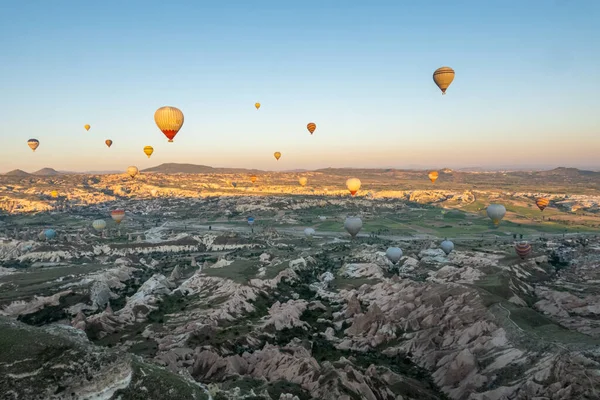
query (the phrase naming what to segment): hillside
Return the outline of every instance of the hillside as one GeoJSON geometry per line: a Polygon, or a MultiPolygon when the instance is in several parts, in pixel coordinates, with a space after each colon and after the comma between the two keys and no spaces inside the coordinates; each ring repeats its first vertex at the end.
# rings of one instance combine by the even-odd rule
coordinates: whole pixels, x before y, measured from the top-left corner
{"type": "Polygon", "coordinates": [[[33,172],[33,175],[42,176],[54,176],[62,174],[52,168],[45,167],[47,168],[43,168],[35,172],[33,172]]]}
{"type": "Polygon", "coordinates": [[[15,169],[4,174],[7,176],[20,176],[24,177],[26,176],[30,176],[31,174],[19,169],[15,169]]]}
{"type": "Polygon", "coordinates": [[[141,172],[146,173],[180,174],[224,174],[247,173],[258,173],[263,171],[254,169],[232,168],[214,168],[209,166],[190,164],[170,163],[166,163],[153,167],[142,170],[141,172]]]}

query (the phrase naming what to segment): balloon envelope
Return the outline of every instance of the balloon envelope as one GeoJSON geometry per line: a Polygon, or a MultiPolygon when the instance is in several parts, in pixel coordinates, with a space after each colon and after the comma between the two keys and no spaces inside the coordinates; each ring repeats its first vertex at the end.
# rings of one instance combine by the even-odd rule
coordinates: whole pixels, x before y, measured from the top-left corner
{"type": "Polygon", "coordinates": [[[536,204],[540,210],[541,211],[542,211],[548,206],[550,201],[548,199],[544,198],[540,198],[536,199],[536,204]]]}
{"type": "Polygon", "coordinates": [[[114,210],[111,212],[111,216],[114,221],[118,224],[124,219],[125,215],[125,211],[123,210],[114,210]]]}
{"type": "Polygon", "coordinates": [[[88,130],[92,127],[88,124],[87,124],[85,126],[84,124],[84,128],[87,130],[85,131],[90,131],[88,130]]]}
{"type": "Polygon", "coordinates": [[[488,217],[492,220],[495,225],[498,225],[502,219],[503,219],[506,213],[506,209],[504,205],[498,204],[490,204],[487,208],[486,210],[488,217]]]}
{"type": "Polygon", "coordinates": [[[348,189],[349,190],[352,196],[353,196],[357,193],[361,186],[361,181],[357,178],[351,178],[346,181],[347,190],[348,189]]]}
{"type": "Polygon", "coordinates": [[[261,104],[257,102],[256,104],[255,102],[255,108],[258,110],[260,108],[261,104]]]}
{"type": "Polygon", "coordinates": [[[395,264],[401,259],[403,254],[402,250],[398,247],[391,247],[387,249],[386,253],[386,257],[394,264],[395,264]]]}
{"type": "Polygon", "coordinates": [[[127,169],[127,174],[133,178],[140,173],[137,167],[133,166],[129,166],[127,169]]]}
{"type": "Polygon", "coordinates": [[[106,228],[106,223],[104,220],[100,219],[98,220],[93,221],[92,226],[95,230],[100,231],[101,231],[106,228]]]}
{"type": "Polygon", "coordinates": [[[439,175],[440,174],[436,171],[432,171],[430,172],[429,172],[428,176],[432,183],[433,183],[438,179],[439,175]]]}
{"type": "Polygon", "coordinates": [[[105,141],[105,144],[110,148],[112,145],[113,141],[109,139],[105,141]]]}
{"type": "Polygon", "coordinates": [[[443,95],[445,95],[447,89],[453,81],[455,74],[454,70],[449,67],[445,66],[437,69],[433,74],[433,79],[435,83],[439,88],[442,92],[443,95]]]}
{"type": "Polygon", "coordinates": [[[344,223],[344,227],[348,233],[350,233],[352,237],[355,237],[359,232],[362,228],[363,223],[362,222],[361,218],[357,217],[347,217],[344,223]]]}
{"type": "Polygon", "coordinates": [[[44,236],[49,240],[55,238],[56,236],[56,231],[52,229],[49,229],[44,232],[44,236]]]}
{"type": "Polygon", "coordinates": [[[253,217],[249,217],[248,216],[247,221],[249,225],[253,225],[255,221],[253,217]]]}
{"type": "Polygon", "coordinates": [[[178,108],[167,106],[159,108],[154,115],[155,122],[158,127],[169,140],[169,142],[173,142],[174,137],[175,137],[181,128],[184,122],[184,116],[182,112],[178,108]]]}
{"type": "Polygon", "coordinates": [[[454,244],[453,242],[448,240],[443,240],[440,246],[446,255],[448,255],[452,252],[454,248],[454,244]]]}
{"type": "Polygon", "coordinates": [[[276,152],[275,151],[274,156],[276,159],[277,160],[279,160],[281,156],[281,153],[280,152],[276,152]]]}
{"type": "Polygon", "coordinates": [[[58,192],[55,190],[54,189],[51,193],[51,197],[56,198],[58,197],[58,192]]]}
{"type": "Polygon", "coordinates": [[[39,141],[36,139],[29,139],[27,143],[30,148],[34,151],[39,147],[39,141]]]}
{"type": "Polygon", "coordinates": [[[532,249],[531,245],[527,242],[523,241],[515,244],[515,250],[517,254],[521,259],[525,259],[532,251],[532,249]]]}
{"type": "Polygon", "coordinates": [[[145,146],[143,150],[145,154],[146,154],[149,159],[152,154],[153,154],[154,150],[152,146],[145,146]]]}
{"type": "Polygon", "coordinates": [[[257,179],[256,175],[252,175],[250,178],[251,182],[254,183],[258,180],[257,179]]]}
{"type": "Polygon", "coordinates": [[[312,228],[306,228],[304,231],[305,236],[310,238],[311,237],[315,234],[315,230],[312,228]]]}
{"type": "Polygon", "coordinates": [[[306,185],[308,181],[309,180],[305,177],[300,177],[298,181],[299,181],[299,183],[302,187],[306,186],[306,185]]]}
{"type": "Polygon", "coordinates": [[[316,129],[316,124],[312,122],[311,122],[307,124],[307,128],[308,130],[311,134],[312,135],[316,129]]]}

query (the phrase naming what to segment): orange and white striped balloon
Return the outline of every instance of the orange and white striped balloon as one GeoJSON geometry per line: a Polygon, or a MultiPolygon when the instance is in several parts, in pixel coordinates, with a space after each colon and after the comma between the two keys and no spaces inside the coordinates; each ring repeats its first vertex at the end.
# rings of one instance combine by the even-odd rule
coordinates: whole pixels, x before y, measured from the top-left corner
{"type": "Polygon", "coordinates": [[[311,122],[307,124],[307,128],[308,130],[311,134],[312,135],[316,129],[316,124],[312,122],[311,122]]]}

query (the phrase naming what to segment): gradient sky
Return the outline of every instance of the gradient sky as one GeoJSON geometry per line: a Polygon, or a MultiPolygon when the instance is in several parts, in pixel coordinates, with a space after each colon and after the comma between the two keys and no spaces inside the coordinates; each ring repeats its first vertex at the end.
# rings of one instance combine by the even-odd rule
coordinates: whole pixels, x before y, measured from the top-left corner
{"type": "Polygon", "coordinates": [[[145,168],[166,162],[184,162],[208,165],[280,170],[327,167],[498,167],[600,166],[600,0],[358,1],[354,0],[284,1],[239,0],[133,1],[26,0],[0,2],[0,117],[0,173],[17,168],[31,172],[46,166],[61,170],[122,170],[130,164],[145,168]],[[185,113],[185,124],[173,143],[169,143],[153,122],[154,110],[165,105],[177,106],[185,113]],[[455,69],[456,78],[444,97],[432,81],[432,71],[445,64],[455,69]],[[34,154],[25,144],[30,137],[40,139],[41,145],[34,154]],[[148,160],[141,150],[146,144],[155,147],[155,154],[148,160]],[[318,127],[313,137],[305,125],[313,120],[318,127]],[[274,150],[284,153],[278,163],[273,156],[274,150]],[[109,138],[115,142],[110,150],[103,143],[109,138]],[[87,133],[82,126],[88,122],[93,128],[87,133]],[[258,112],[253,105],[257,101],[263,105],[258,112]]]}

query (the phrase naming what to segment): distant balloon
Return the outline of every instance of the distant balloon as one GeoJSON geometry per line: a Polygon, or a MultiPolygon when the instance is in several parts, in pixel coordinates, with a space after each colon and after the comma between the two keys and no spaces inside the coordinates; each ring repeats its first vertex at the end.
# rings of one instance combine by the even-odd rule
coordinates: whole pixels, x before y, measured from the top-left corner
{"type": "Polygon", "coordinates": [[[536,199],[536,204],[540,210],[540,211],[544,211],[545,208],[549,205],[550,201],[546,198],[540,198],[536,199]]]}
{"type": "Polygon", "coordinates": [[[277,160],[279,160],[281,156],[281,153],[280,152],[276,152],[275,151],[274,156],[276,159],[277,160]]]}
{"type": "Polygon", "coordinates": [[[454,70],[452,68],[444,66],[445,67],[438,68],[433,74],[433,79],[435,83],[439,88],[442,92],[443,95],[445,95],[447,89],[453,81],[455,74],[454,70]]]}
{"type": "Polygon", "coordinates": [[[532,251],[532,247],[531,246],[528,242],[524,241],[520,242],[515,244],[515,250],[517,254],[521,259],[525,259],[532,251]]]}
{"type": "Polygon", "coordinates": [[[50,240],[56,237],[56,231],[52,229],[49,229],[44,232],[44,236],[45,236],[47,240],[50,240]]]}
{"type": "Polygon", "coordinates": [[[252,175],[250,178],[251,182],[254,183],[256,182],[258,178],[257,177],[256,175],[252,175]]]}
{"type": "Polygon", "coordinates": [[[254,224],[255,220],[253,217],[249,217],[247,218],[247,222],[251,227],[254,224]]]}
{"type": "Polygon", "coordinates": [[[353,196],[357,193],[361,186],[361,181],[357,178],[351,178],[346,181],[347,190],[348,189],[349,190],[352,196],[353,196]]]}
{"type": "Polygon", "coordinates": [[[111,216],[114,221],[119,225],[124,218],[125,216],[125,211],[123,210],[115,210],[111,212],[111,216]]]}
{"type": "Polygon", "coordinates": [[[233,182],[231,183],[234,188],[238,187],[237,186],[237,182],[233,182]]]}
{"type": "Polygon", "coordinates": [[[133,166],[129,166],[127,169],[127,173],[131,178],[135,178],[139,173],[139,171],[137,167],[133,166]]]}
{"type": "Polygon", "coordinates": [[[178,108],[167,106],[159,108],[154,115],[155,122],[158,127],[169,140],[169,142],[173,142],[174,137],[175,137],[181,128],[184,122],[184,116],[182,112],[178,108]]]}
{"type": "Polygon", "coordinates": [[[261,104],[257,102],[256,104],[255,102],[255,108],[258,110],[260,108],[261,104]]]}
{"type": "Polygon", "coordinates": [[[101,231],[105,229],[106,227],[106,223],[104,220],[100,219],[93,221],[92,226],[96,231],[101,231]]]}
{"type": "Polygon", "coordinates": [[[89,131],[91,127],[89,124],[85,124],[87,125],[84,125],[84,128],[87,130],[85,131],[89,131]]]}
{"type": "Polygon", "coordinates": [[[112,147],[113,141],[109,139],[105,141],[105,143],[110,149],[111,145],[112,147]]]}
{"type": "Polygon", "coordinates": [[[156,196],[158,194],[158,190],[156,189],[152,189],[151,191],[151,195],[154,196],[156,196]]]}
{"type": "Polygon", "coordinates": [[[27,143],[30,148],[34,151],[39,147],[39,141],[36,139],[29,139],[27,143]]]}
{"type": "Polygon", "coordinates": [[[143,149],[144,153],[146,154],[148,158],[150,158],[154,151],[153,147],[151,146],[145,146],[143,149]]]}
{"type": "Polygon", "coordinates": [[[300,177],[298,181],[301,186],[304,187],[306,186],[308,181],[307,177],[300,177]]]}
{"type": "Polygon", "coordinates": [[[347,217],[344,223],[344,227],[348,233],[350,233],[353,238],[357,235],[362,228],[363,224],[361,218],[357,217],[347,217]]]}
{"type": "Polygon", "coordinates": [[[308,130],[311,134],[312,135],[316,129],[316,124],[312,122],[311,122],[307,124],[307,128],[308,130]]]}
{"type": "Polygon", "coordinates": [[[503,219],[506,213],[506,209],[504,205],[498,204],[490,204],[487,208],[486,210],[488,217],[492,220],[495,225],[498,225],[502,219],[503,219]]]}
{"type": "Polygon", "coordinates": [[[387,249],[386,253],[386,257],[394,264],[395,264],[402,258],[403,254],[402,250],[398,247],[391,247],[387,249]]]}
{"type": "Polygon", "coordinates": [[[56,198],[58,197],[58,191],[54,190],[51,193],[51,197],[56,198]]]}
{"type": "Polygon", "coordinates": [[[448,255],[454,250],[454,244],[453,242],[446,239],[447,240],[442,241],[440,245],[441,248],[447,256],[448,255]]]}
{"type": "Polygon", "coordinates": [[[327,220],[327,217],[325,216],[319,216],[319,218],[322,222],[323,221],[327,220]]]}
{"type": "Polygon", "coordinates": [[[439,173],[436,171],[433,171],[429,172],[428,176],[432,183],[436,183],[435,182],[438,178],[439,177],[439,173]]]}
{"type": "Polygon", "coordinates": [[[315,233],[315,230],[312,228],[306,228],[304,231],[305,236],[309,238],[312,238],[315,233]]]}

